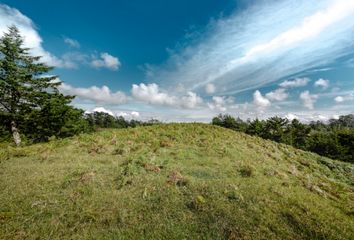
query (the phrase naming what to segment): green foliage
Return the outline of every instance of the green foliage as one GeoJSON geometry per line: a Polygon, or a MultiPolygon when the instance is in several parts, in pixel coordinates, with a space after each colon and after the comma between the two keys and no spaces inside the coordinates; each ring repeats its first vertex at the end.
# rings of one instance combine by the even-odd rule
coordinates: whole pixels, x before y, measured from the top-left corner
{"type": "Polygon", "coordinates": [[[278,117],[273,117],[265,121],[256,120],[244,122],[238,118],[236,119],[229,115],[220,115],[212,120],[212,124],[235,130],[244,132],[248,134],[257,136],[274,141],[291,145],[297,148],[317,153],[331,158],[354,163],[354,142],[353,138],[354,134],[354,115],[339,116],[339,119],[331,119],[328,124],[319,121],[308,124],[301,123],[299,120],[295,119],[290,122],[287,119],[278,117]]]}
{"type": "Polygon", "coordinates": [[[285,134],[287,127],[288,123],[289,123],[288,119],[286,119],[278,117],[272,117],[266,121],[264,132],[262,135],[264,138],[272,140],[278,142],[283,142],[284,140],[285,134]]]}
{"type": "Polygon", "coordinates": [[[220,114],[219,116],[213,118],[212,120],[212,124],[239,131],[243,131],[246,130],[247,125],[239,118],[236,119],[230,115],[226,114],[224,115],[220,114]]]}
{"type": "Polygon", "coordinates": [[[353,114],[349,114],[349,115],[340,116],[339,119],[332,119],[330,120],[330,124],[331,128],[336,128],[340,129],[345,128],[350,129],[354,129],[354,116],[353,114]]]}
{"type": "Polygon", "coordinates": [[[265,127],[266,123],[265,121],[261,121],[257,119],[253,120],[255,121],[250,121],[248,122],[248,126],[246,130],[247,135],[248,134],[262,137],[264,132],[265,132],[265,127]]]}
{"type": "Polygon", "coordinates": [[[0,136],[7,137],[11,130],[11,124],[20,130],[18,131],[33,141],[46,141],[51,136],[60,137],[71,136],[75,134],[87,131],[87,124],[83,119],[83,112],[69,105],[73,97],[71,96],[65,96],[59,92],[58,87],[62,83],[56,80],[58,76],[48,76],[48,72],[53,69],[40,62],[40,56],[31,56],[28,49],[23,47],[23,41],[16,27],[12,25],[0,40],[0,113],[1,125],[0,136]]]}
{"type": "MultiPolygon", "coordinates": [[[[0,126],[0,142],[2,142],[9,141],[9,140],[11,137],[8,130],[5,126],[1,125],[0,126]]],[[[1,119],[0,121],[1,123],[1,119]]]]}
{"type": "Polygon", "coordinates": [[[148,126],[156,124],[160,124],[160,122],[156,120],[153,119],[147,122],[135,120],[133,119],[129,121],[129,120],[124,119],[124,117],[120,116],[119,117],[115,117],[107,113],[101,112],[93,112],[95,113],[90,113],[85,115],[85,119],[86,119],[90,127],[94,129],[99,128],[124,128],[142,126],[148,126]]]}
{"type": "Polygon", "coordinates": [[[307,146],[306,143],[308,136],[311,130],[311,128],[305,124],[301,123],[299,120],[295,119],[291,122],[291,124],[287,126],[287,131],[285,143],[289,144],[298,148],[306,149],[307,146]]]}
{"type": "Polygon", "coordinates": [[[333,132],[317,132],[319,131],[311,133],[307,140],[308,148],[311,151],[320,153],[322,155],[327,156],[333,159],[334,159],[338,156],[340,149],[337,139],[336,134],[333,132]]]}

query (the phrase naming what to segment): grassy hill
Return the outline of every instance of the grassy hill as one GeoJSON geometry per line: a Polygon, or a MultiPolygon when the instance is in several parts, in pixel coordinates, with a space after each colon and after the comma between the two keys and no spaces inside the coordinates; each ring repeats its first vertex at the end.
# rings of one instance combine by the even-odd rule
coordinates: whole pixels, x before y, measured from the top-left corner
{"type": "Polygon", "coordinates": [[[354,239],[354,166],[332,160],[286,146],[217,127],[203,124],[170,124],[119,130],[108,130],[21,148],[16,148],[6,145],[0,146],[0,239],[354,239]]]}

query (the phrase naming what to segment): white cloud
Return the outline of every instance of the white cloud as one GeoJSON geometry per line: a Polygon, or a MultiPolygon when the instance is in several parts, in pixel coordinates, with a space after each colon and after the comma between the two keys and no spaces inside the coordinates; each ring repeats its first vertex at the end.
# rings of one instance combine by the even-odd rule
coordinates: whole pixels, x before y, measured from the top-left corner
{"type": "Polygon", "coordinates": [[[45,50],[42,45],[43,40],[38,33],[36,27],[30,18],[29,18],[16,9],[0,3],[0,37],[3,36],[3,33],[8,31],[8,27],[15,25],[19,30],[24,39],[24,45],[26,48],[30,48],[30,53],[37,56],[42,56],[41,60],[49,65],[59,67],[64,67],[71,68],[63,60],[59,59],[50,53],[45,50]]]}
{"type": "Polygon", "coordinates": [[[266,94],[266,96],[269,100],[274,101],[282,101],[288,98],[289,95],[288,94],[284,88],[279,88],[281,89],[277,89],[274,91],[272,91],[266,94]]]}
{"type": "Polygon", "coordinates": [[[253,97],[253,101],[254,105],[261,108],[265,108],[270,106],[271,104],[271,103],[267,98],[263,97],[260,91],[258,90],[254,92],[253,97]]]}
{"type": "Polygon", "coordinates": [[[227,111],[228,107],[227,109],[228,105],[229,105],[234,103],[234,99],[230,97],[220,96],[215,96],[211,99],[214,101],[207,104],[210,109],[213,110],[220,112],[224,112],[227,111]]]}
{"type": "Polygon", "coordinates": [[[299,119],[300,118],[296,115],[292,113],[289,113],[284,117],[291,121],[295,119],[299,119]]]}
{"type": "Polygon", "coordinates": [[[156,105],[163,105],[179,107],[184,108],[195,108],[204,101],[196,94],[192,92],[188,92],[187,95],[179,97],[172,96],[160,90],[158,85],[154,83],[145,85],[144,83],[138,84],[140,85],[133,84],[132,89],[132,96],[137,100],[151,104],[156,105]]]}
{"type": "Polygon", "coordinates": [[[216,90],[215,85],[211,83],[208,83],[205,87],[205,92],[208,94],[214,94],[216,90]]]}
{"type": "Polygon", "coordinates": [[[239,10],[226,18],[212,21],[207,28],[206,34],[200,37],[190,45],[179,51],[172,51],[170,59],[162,66],[153,68],[153,72],[148,79],[157,83],[166,89],[174,90],[176,85],[181,83],[190,90],[196,92],[204,92],[207,83],[217,84],[217,95],[231,95],[235,93],[258,88],[268,83],[273,82],[288,76],[295,75],[310,69],[315,69],[327,64],[341,56],[347,55],[348,51],[354,44],[350,39],[354,38],[354,10],[354,4],[352,0],[327,0],[319,1],[297,0],[283,0],[281,1],[261,1],[256,4],[250,4],[248,9],[239,10]]]}
{"type": "Polygon", "coordinates": [[[127,97],[124,93],[119,91],[115,92],[113,92],[106,86],[102,86],[101,88],[96,86],[92,86],[88,88],[76,88],[68,84],[62,83],[62,84],[59,88],[59,89],[62,93],[70,95],[74,95],[80,98],[80,99],[93,101],[93,102],[101,104],[105,103],[106,104],[122,104],[126,102],[127,101],[127,97]]]}
{"type": "Polygon", "coordinates": [[[313,117],[316,118],[321,121],[324,122],[328,121],[330,119],[328,118],[330,117],[326,116],[320,114],[316,116],[313,117]]]}
{"type": "MultiPolygon", "coordinates": [[[[0,4],[0,37],[2,37],[4,32],[8,32],[8,27],[14,25],[19,29],[20,33],[24,40],[24,46],[29,49],[30,54],[36,56],[41,56],[40,61],[45,63],[50,66],[69,69],[78,68],[79,64],[89,65],[96,68],[104,67],[113,70],[118,70],[121,64],[118,58],[114,57],[107,53],[102,53],[99,58],[92,58],[87,55],[79,52],[70,52],[63,54],[60,58],[43,49],[43,40],[39,34],[37,28],[31,19],[24,15],[19,10],[10,7],[4,4],[0,4]]],[[[79,48],[80,46],[79,41],[65,37],[63,42],[75,48],[79,48]]]]}
{"type": "Polygon", "coordinates": [[[130,115],[137,118],[140,117],[140,113],[135,111],[133,111],[129,114],[132,114],[130,115]]]}
{"type": "Polygon", "coordinates": [[[344,97],[340,96],[338,96],[334,99],[335,101],[335,102],[339,103],[344,102],[344,97]]]}
{"type": "Polygon", "coordinates": [[[183,108],[187,108],[191,109],[196,108],[199,104],[203,103],[202,97],[201,99],[196,93],[189,91],[186,96],[182,96],[181,98],[181,102],[180,103],[183,108]]]}
{"type": "Polygon", "coordinates": [[[61,56],[62,62],[66,63],[65,64],[65,68],[76,69],[78,68],[80,64],[86,64],[88,60],[88,56],[79,52],[67,52],[61,56]]]}
{"type": "Polygon", "coordinates": [[[131,111],[133,112],[119,112],[115,115],[118,116],[119,118],[119,116],[123,117],[127,119],[136,119],[140,117],[140,113],[135,111],[131,111]]]}
{"type": "Polygon", "coordinates": [[[325,90],[326,89],[329,87],[329,80],[327,80],[320,78],[322,79],[317,80],[314,84],[315,87],[319,87],[325,90]]]}
{"type": "MultiPolygon", "coordinates": [[[[114,116],[114,113],[110,110],[106,109],[103,107],[98,107],[94,109],[93,108],[92,112],[99,112],[106,113],[112,116],[114,116]]],[[[87,113],[92,113],[88,111],[87,111],[87,113]]]]}
{"type": "Polygon", "coordinates": [[[110,109],[108,109],[104,107],[96,107],[92,110],[85,111],[86,114],[94,113],[95,112],[99,112],[106,113],[112,116],[119,117],[123,117],[126,119],[135,119],[140,118],[140,113],[136,111],[127,112],[119,111],[114,111],[110,109]]]}
{"type": "Polygon", "coordinates": [[[285,88],[291,88],[302,87],[306,86],[309,83],[310,79],[308,78],[296,78],[298,79],[291,80],[287,80],[283,82],[280,84],[279,85],[280,87],[285,88]]]}
{"type": "Polygon", "coordinates": [[[80,48],[80,43],[76,40],[68,37],[64,37],[64,42],[70,46],[71,47],[76,48],[80,48]]]}
{"type": "Polygon", "coordinates": [[[335,114],[334,115],[333,114],[331,118],[337,120],[341,117],[339,116],[341,115],[335,114]]]}
{"type": "Polygon", "coordinates": [[[112,70],[117,70],[120,68],[121,64],[120,60],[118,58],[111,55],[107,53],[101,53],[100,58],[96,58],[91,61],[91,65],[96,68],[106,68],[112,70]]]}
{"type": "Polygon", "coordinates": [[[354,101],[354,94],[352,93],[349,94],[344,96],[338,96],[334,98],[336,99],[334,99],[336,103],[341,103],[349,101],[354,101]]]}
{"type": "Polygon", "coordinates": [[[140,85],[133,84],[132,89],[132,96],[136,99],[140,101],[146,102],[150,104],[165,105],[174,105],[176,101],[177,100],[173,97],[168,95],[168,94],[160,92],[159,86],[158,85],[154,83],[146,85],[144,83],[138,84],[140,85]]]}
{"type": "Polygon", "coordinates": [[[305,91],[300,94],[300,99],[302,100],[304,107],[305,107],[310,110],[312,110],[314,109],[314,105],[316,102],[318,98],[318,95],[310,94],[310,92],[309,91],[305,91]]]}

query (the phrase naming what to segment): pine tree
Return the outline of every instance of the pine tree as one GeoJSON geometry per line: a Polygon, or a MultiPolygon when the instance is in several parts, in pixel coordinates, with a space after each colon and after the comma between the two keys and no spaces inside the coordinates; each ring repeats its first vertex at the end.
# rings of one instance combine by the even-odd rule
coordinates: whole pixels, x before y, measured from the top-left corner
{"type": "Polygon", "coordinates": [[[30,49],[24,47],[24,42],[16,26],[11,26],[0,40],[0,111],[1,119],[5,119],[5,123],[11,132],[16,145],[21,145],[20,131],[34,132],[38,134],[47,135],[53,134],[53,130],[59,132],[63,123],[56,123],[51,120],[60,120],[64,121],[63,114],[74,109],[68,105],[74,97],[70,96],[64,96],[57,90],[61,83],[55,80],[58,76],[51,76],[47,73],[53,69],[40,61],[41,56],[32,56],[29,52],[30,49]],[[52,124],[60,125],[54,130],[52,124]],[[23,126],[21,130],[20,125],[23,126]],[[48,132],[41,132],[42,130],[48,132]],[[55,119],[49,119],[55,117],[55,119]]]}

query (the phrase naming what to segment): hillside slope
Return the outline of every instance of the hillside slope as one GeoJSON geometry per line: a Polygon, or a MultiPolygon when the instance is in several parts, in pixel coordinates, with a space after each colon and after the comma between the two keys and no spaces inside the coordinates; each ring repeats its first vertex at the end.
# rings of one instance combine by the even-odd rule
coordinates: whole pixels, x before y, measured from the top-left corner
{"type": "Polygon", "coordinates": [[[331,160],[286,146],[232,131],[204,124],[171,124],[166,125],[117,130],[109,130],[17,149],[9,146],[1,146],[0,154],[0,239],[354,239],[354,169],[351,165],[331,160]]]}

